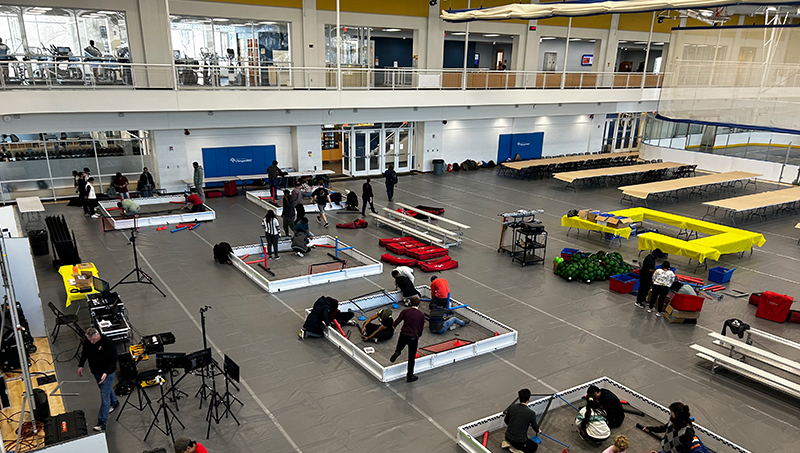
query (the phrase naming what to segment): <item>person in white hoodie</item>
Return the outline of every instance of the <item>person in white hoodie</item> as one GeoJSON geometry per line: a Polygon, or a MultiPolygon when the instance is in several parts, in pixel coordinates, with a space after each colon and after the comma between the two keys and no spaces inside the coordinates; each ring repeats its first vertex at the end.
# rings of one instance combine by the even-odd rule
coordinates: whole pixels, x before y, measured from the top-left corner
{"type": "Polygon", "coordinates": [[[610,437],[611,432],[608,426],[605,412],[600,404],[599,400],[593,397],[588,396],[586,406],[580,410],[575,421],[582,438],[590,443],[597,444],[606,440],[610,437]]]}
{"type": "Polygon", "coordinates": [[[656,270],[653,276],[653,283],[649,305],[648,313],[652,312],[657,298],[658,302],[656,316],[661,317],[665,308],[665,302],[671,286],[676,279],[676,274],[671,270],[669,261],[664,261],[661,266],[661,268],[656,270]]]}
{"type": "Polygon", "coordinates": [[[281,232],[281,227],[279,221],[278,221],[274,211],[268,210],[265,217],[262,221],[262,225],[265,231],[267,243],[267,258],[274,259],[281,259],[278,255],[278,242],[281,232]]]}
{"type": "Polygon", "coordinates": [[[94,177],[90,177],[87,181],[85,188],[86,198],[84,206],[85,214],[89,215],[93,218],[98,218],[101,216],[96,213],[95,209],[98,205],[96,193],[93,185],[94,181],[94,177]]]}

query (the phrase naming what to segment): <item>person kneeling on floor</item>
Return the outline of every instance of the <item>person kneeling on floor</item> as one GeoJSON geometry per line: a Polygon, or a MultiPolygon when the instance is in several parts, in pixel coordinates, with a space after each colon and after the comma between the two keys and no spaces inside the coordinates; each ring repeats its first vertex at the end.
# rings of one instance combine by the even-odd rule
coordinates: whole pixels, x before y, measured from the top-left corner
{"type": "Polygon", "coordinates": [[[128,216],[126,217],[132,216],[139,215],[141,207],[130,198],[126,198],[117,203],[117,207],[122,211],[123,216],[128,216]]]}
{"type": "MultiPolygon", "coordinates": [[[[695,435],[692,424],[689,406],[680,402],[676,402],[669,405],[670,414],[670,418],[668,423],[664,425],[646,427],[645,429],[653,433],[666,433],[661,442],[662,451],[660,453],[683,453],[693,451],[692,446],[695,435]]],[[[654,450],[650,453],[659,453],[654,450]]]]}
{"type": "Polygon", "coordinates": [[[309,240],[303,232],[298,230],[292,238],[291,245],[292,249],[298,257],[302,257],[311,250],[308,246],[309,240]]]}
{"type": "Polygon", "coordinates": [[[582,438],[588,442],[597,446],[602,442],[608,439],[611,433],[607,422],[606,413],[603,409],[598,399],[591,396],[586,399],[586,406],[580,410],[576,418],[575,423],[578,427],[579,433],[582,438]]]}
{"type": "Polygon", "coordinates": [[[400,290],[401,294],[406,301],[406,306],[410,306],[407,300],[413,296],[421,297],[421,294],[417,290],[412,281],[406,276],[402,274],[397,270],[393,270],[391,274],[395,281],[395,289],[400,290]]]}
{"type": "Polygon", "coordinates": [[[539,428],[536,413],[528,407],[531,395],[530,389],[521,389],[518,393],[518,402],[512,403],[504,412],[504,421],[507,426],[501,448],[510,450],[513,453],[531,453],[536,452],[538,445],[528,437],[528,427],[532,428],[535,436],[539,434],[539,428]]]}
{"type": "Polygon", "coordinates": [[[625,418],[625,412],[621,401],[614,393],[607,389],[601,389],[594,385],[590,385],[587,391],[586,398],[592,397],[597,400],[604,411],[605,411],[607,423],[610,428],[617,428],[621,426],[625,418]]]}
{"type": "Polygon", "coordinates": [[[392,317],[393,313],[390,308],[384,308],[373,315],[365,322],[361,329],[361,333],[363,341],[372,341],[376,343],[391,339],[394,332],[393,323],[394,321],[392,317]],[[373,320],[378,320],[379,324],[372,324],[373,320]]]}
{"type": "Polygon", "coordinates": [[[435,334],[444,334],[446,331],[455,329],[456,325],[463,327],[470,323],[469,319],[463,321],[453,316],[448,316],[448,311],[445,307],[438,305],[430,305],[429,326],[430,331],[435,334]]]}
{"type": "Polygon", "coordinates": [[[184,193],[186,204],[180,209],[186,209],[191,207],[191,212],[202,212],[204,211],[202,199],[196,194],[189,195],[184,193]]]}
{"type": "Polygon", "coordinates": [[[346,195],[345,208],[347,210],[354,211],[358,211],[358,206],[359,202],[358,197],[353,191],[346,189],[345,191],[346,195]]]}
{"type": "Polygon", "coordinates": [[[295,233],[302,233],[308,240],[314,237],[313,233],[309,230],[309,222],[307,217],[301,217],[295,225],[295,233]]]}
{"type": "Polygon", "coordinates": [[[219,263],[224,264],[232,264],[229,256],[232,252],[232,248],[229,243],[225,242],[221,242],[213,247],[213,252],[214,260],[219,263]]]}
{"type": "Polygon", "coordinates": [[[314,304],[303,325],[299,333],[300,340],[309,337],[320,338],[324,337],[325,326],[330,325],[330,311],[331,305],[338,305],[338,301],[332,304],[333,299],[327,296],[321,296],[314,304]]]}

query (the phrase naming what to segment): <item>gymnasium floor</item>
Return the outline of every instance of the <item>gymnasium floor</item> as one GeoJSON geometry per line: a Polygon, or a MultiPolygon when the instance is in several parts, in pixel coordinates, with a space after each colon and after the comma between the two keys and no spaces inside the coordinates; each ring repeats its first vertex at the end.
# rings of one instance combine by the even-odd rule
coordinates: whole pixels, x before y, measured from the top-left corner
{"type": "MultiPolygon", "coordinates": [[[[394,197],[401,202],[445,207],[447,217],[472,226],[463,245],[450,250],[460,267],[440,274],[448,279],[454,298],[520,331],[517,346],[420,374],[418,382],[379,383],[324,340],[300,340],[296,337],[305,311],[322,293],[343,300],[393,286],[388,265],[382,275],[269,295],[231,267],[212,262],[211,246],[216,243],[246,244],[256,242],[264,212],[241,197],[208,199],[218,218],[196,230],[173,233],[143,228],[138,241],[141,263],[168,297],[164,298],[148,285],[122,285],[118,289],[134,326],[143,334],[173,331],[178,341],[166,351],[191,352],[202,348],[199,308],[212,306],[206,314],[209,343],[218,362],[227,353],[241,366],[243,408],[235,407],[241,426],[228,419],[212,426],[210,440],[205,440],[205,414],[193,396],[200,385],[199,378],[186,377],[180,387],[192,396],[181,400],[178,414],[187,428],[177,432],[199,440],[212,452],[456,452],[455,427],[503,410],[522,386],[537,394],[565,389],[605,375],[665,405],[679,400],[689,404],[698,422],[754,452],[794,452],[800,433],[799,402],[726,372],[713,375],[688,347],[695,342],[708,346],[707,332],[720,331],[724,320],[735,316],[759,328],[800,342],[800,326],[774,323],[755,318],[745,299],[708,300],[697,326],[671,325],[634,307],[632,297],[608,292],[608,283],[568,283],[553,274],[551,261],[565,246],[594,251],[608,247],[597,235],[567,236],[558,219],[569,210],[587,207],[606,210],[622,208],[618,189],[589,189],[565,192],[556,181],[522,181],[497,177],[491,170],[445,174],[401,176],[394,197]],[[497,251],[500,228],[498,213],[522,209],[546,209],[540,217],[549,233],[546,265],[521,267],[497,251]]],[[[763,232],[768,242],[749,257],[724,256],[721,265],[736,268],[731,287],[744,291],[770,290],[800,296],[797,216],[782,216],[763,222],[750,222],[737,226],[763,232]]],[[[74,232],[83,258],[96,264],[102,278],[114,283],[134,266],[125,231],[102,234],[99,221],[84,217],[80,208],[47,204],[47,215],[63,213],[74,232]]],[[[107,429],[111,452],[132,453],[170,445],[167,437],[155,431],[145,444],[142,439],[153,416],[127,408],[107,429]]],[[[397,236],[396,232],[373,226],[366,229],[336,231],[345,242],[376,258],[385,251],[377,245],[378,238],[397,236]]],[[[43,304],[51,299],[63,308],[63,285],[50,264],[51,256],[35,257],[43,304]]],[[[81,392],[81,397],[65,397],[67,409],[83,409],[92,423],[100,402],[95,384],[64,383],[64,392],[81,392]]],[[[651,204],[653,208],[700,218],[706,210],[696,199],[678,204],[651,204]]],[[[52,349],[69,358],[78,340],[65,329],[52,349]]],[[[75,361],[56,364],[61,380],[77,380],[75,361]]],[[[627,260],[637,259],[636,241],[626,241],[620,251],[627,260]]],[[[375,179],[376,203],[388,206],[381,182],[375,179]]],[[[334,182],[336,189],[357,189],[363,181],[334,182]]],[[[672,261],[681,273],[692,274],[685,258],[672,261]]],[[[82,326],[90,325],[85,304],[79,311],[82,326]]],[[[353,219],[331,212],[331,223],[353,219]]],[[[631,452],[648,451],[650,446],[632,446],[631,452]]],[[[419,285],[430,276],[417,271],[419,285]]],[[[759,191],[774,189],[770,184],[759,184],[759,191]]],[[[323,232],[312,220],[312,232],[323,232]]],[[[139,370],[154,366],[152,359],[139,370]]]]}

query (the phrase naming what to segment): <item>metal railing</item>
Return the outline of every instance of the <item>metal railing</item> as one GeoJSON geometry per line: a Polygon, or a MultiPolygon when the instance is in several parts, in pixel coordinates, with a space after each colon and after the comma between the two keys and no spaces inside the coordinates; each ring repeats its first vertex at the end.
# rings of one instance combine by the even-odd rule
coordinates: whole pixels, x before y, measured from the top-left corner
{"type": "MultiPolygon", "coordinates": [[[[159,89],[198,90],[338,90],[336,67],[297,67],[285,65],[248,65],[243,63],[226,65],[190,64],[143,64],[73,57],[69,60],[57,61],[51,58],[37,59],[27,58],[0,61],[0,89],[7,90],[29,89],[159,89]]],[[[494,90],[565,89],[633,89],[661,87],[665,74],[622,73],[515,71],[397,68],[341,68],[341,90],[494,90]]]]}

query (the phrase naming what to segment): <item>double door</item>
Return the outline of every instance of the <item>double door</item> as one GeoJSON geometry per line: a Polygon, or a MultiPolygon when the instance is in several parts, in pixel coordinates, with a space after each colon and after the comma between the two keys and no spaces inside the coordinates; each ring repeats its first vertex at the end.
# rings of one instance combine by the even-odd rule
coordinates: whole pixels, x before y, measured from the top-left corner
{"type": "Polygon", "coordinates": [[[411,128],[382,128],[378,129],[354,129],[343,131],[343,172],[350,176],[360,176],[381,175],[392,163],[396,172],[401,173],[410,171],[412,135],[411,128]]]}

